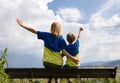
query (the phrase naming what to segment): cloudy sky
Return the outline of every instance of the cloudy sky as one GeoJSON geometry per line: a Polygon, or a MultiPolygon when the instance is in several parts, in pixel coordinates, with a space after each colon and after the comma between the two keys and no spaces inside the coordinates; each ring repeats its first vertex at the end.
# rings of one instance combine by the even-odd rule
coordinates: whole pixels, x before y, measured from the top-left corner
{"type": "Polygon", "coordinates": [[[49,32],[50,27],[52,22],[57,21],[61,23],[63,37],[66,38],[66,34],[70,32],[74,33],[77,37],[78,30],[81,25],[84,29],[84,31],[82,32],[80,41],[81,45],[79,49],[80,51],[81,57],[80,59],[81,63],[91,62],[98,61],[105,61],[116,60],[120,59],[120,6],[120,0],[67,0],[0,0],[0,55],[7,46],[8,50],[7,56],[8,62],[8,66],[11,67],[43,67],[42,62],[43,50],[43,46],[44,44],[42,40],[38,40],[36,35],[33,34],[27,31],[22,28],[16,23],[16,19],[18,18],[22,20],[23,20],[24,24],[25,24],[32,27],[36,30],[45,31],[49,32]]]}

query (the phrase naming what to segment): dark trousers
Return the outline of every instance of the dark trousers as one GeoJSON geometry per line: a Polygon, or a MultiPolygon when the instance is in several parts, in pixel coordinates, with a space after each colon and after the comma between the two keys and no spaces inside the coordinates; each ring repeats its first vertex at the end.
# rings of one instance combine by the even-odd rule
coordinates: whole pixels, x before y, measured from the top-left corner
{"type": "Polygon", "coordinates": [[[66,64],[62,67],[65,69],[78,69],[78,66],[70,66],[66,64]]]}
{"type": "MultiPolygon", "coordinates": [[[[78,69],[78,66],[70,66],[66,64],[62,67],[65,69],[78,69]]],[[[72,83],[72,81],[69,77],[67,80],[68,80],[68,83],[72,83]]]]}
{"type": "MultiPolygon", "coordinates": [[[[48,69],[61,69],[62,67],[62,65],[58,65],[46,62],[43,62],[44,67],[48,69]]],[[[60,82],[58,78],[53,78],[55,79],[55,83],[60,83],[60,82]]],[[[52,83],[52,78],[48,78],[48,83],[52,83]]]]}

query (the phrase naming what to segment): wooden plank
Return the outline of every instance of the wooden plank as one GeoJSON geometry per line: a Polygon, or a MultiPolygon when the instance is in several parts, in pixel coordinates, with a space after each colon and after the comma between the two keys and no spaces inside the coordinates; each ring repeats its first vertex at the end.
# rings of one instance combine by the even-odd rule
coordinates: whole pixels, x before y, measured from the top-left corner
{"type": "Polygon", "coordinates": [[[118,68],[114,67],[110,67],[106,68],[107,67],[103,68],[87,68],[71,69],[53,69],[37,68],[6,68],[5,71],[9,76],[10,74],[10,78],[47,78],[51,77],[55,78],[53,77],[66,78],[115,78],[116,74],[116,69],[118,68]]]}

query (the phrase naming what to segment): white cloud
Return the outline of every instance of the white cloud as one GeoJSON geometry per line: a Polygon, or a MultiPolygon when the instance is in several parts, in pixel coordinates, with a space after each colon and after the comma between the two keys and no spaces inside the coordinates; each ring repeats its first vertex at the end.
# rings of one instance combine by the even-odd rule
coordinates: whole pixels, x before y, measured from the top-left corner
{"type": "Polygon", "coordinates": [[[15,8],[24,1],[22,0],[11,0],[13,1],[7,0],[1,0],[0,3],[1,5],[0,6],[1,8],[5,8],[10,10],[15,8]]]}
{"type": "MultiPolygon", "coordinates": [[[[49,31],[50,26],[53,21],[57,20],[57,19],[54,15],[53,11],[52,10],[48,10],[48,8],[47,4],[53,0],[38,0],[40,1],[32,0],[24,0],[26,1],[20,0],[11,0],[13,1],[5,0],[1,0],[0,3],[0,50],[2,50],[7,47],[8,47],[8,60],[10,65],[9,66],[13,67],[17,66],[18,67],[29,67],[27,66],[23,66],[29,64],[30,62],[28,63],[27,64],[25,60],[22,62],[23,58],[24,55],[26,59],[26,60],[31,58],[33,56],[37,57],[41,59],[42,59],[43,51],[43,45],[44,45],[42,41],[37,40],[37,36],[21,28],[16,22],[16,20],[17,18],[22,19],[25,24],[32,27],[32,25],[34,29],[39,30],[45,31],[49,31]],[[19,63],[16,65],[15,63],[17,63],[18,55],[20,60],[19,63]],[[24,62],[26,64],[22,65],[22,64],[24,62]],[[22,63],[19,65],[18,64],[22,63]]],[[[38,68],[38,65],[34,64],[35,61],[36,63],[36,60],[33,60],[33,63],[32,62],[31,64],[31,68],[32,66],[36,67],[37,66],[38,68]]],[[[39,64],[40,67],[42,64],[42,60],[40,60],[38,64],[39,64]]]]}
{"type": "Polygon", "coordinates": [[[84,17],[81,16],[83,16],[81,12],[82,11],[77,10],[79,9],[73,8],[62,8],[64,9],[59,9],[57,12],[57,14],[61,16],[65,21],[74,21],[72,22],[76,21],[74,22],[78,21],[84,17]]]}
{"type": "Polygon", "coordinates": [[[120,25],[120,15],[114,15],[109,19],[108,19],[106,24],[109,24],[109,26],[114,26],[112,27],[120,25]]]}
{"type": "Polygon", "coordinates": [[[98,11],[92,14],[90,19],[90,23],[88,23],[88,30],[89,30],[91,34],[91,38],[90,40],[85,42],[85,40],[82,46],[84,47],[82,48],[81,48],[83,56],[82,55],[83,60],[86,60],[86,62],[93,61],[104,61],[120,59],[119,51],[117,50],[120,50],[119,46],[120,44],[120,32],[119,34],[120,28],[119,29],[120,23],[120,17],[119,13],[120,9],[120,5],[119,7],[120,1],[118,0],[108,0],[107,2],[102,5],[100,9],[98,9],[98,11]],[[84,44],[87,43],[86,45],[84,44]],[[96,59],[91,59],[94,58],[96,59]],[[88,53],[90,54],[87,54],[88,53]]]}
{"type": "Polygon", "coordinates": [[[81,49],[80,47],[81,55],[81,62],[85,62],[98,61],[106,61],[120,59],[119,51],[117,50],[120,50],[120,37],[119,33],[115,33],[115,31],[113,30],[109,30],[109,27],[108,30],[112,33],[110,33],[103,28],[97,28],[93,31],[90,30],[91,34],[91,36],[87,35],[90,37],[86,39],[84,35],[83,33],[83,37],[85,38],[83,41],[82,39],[84,38],[81,38],[81,49]]]}
{"type": "Polygon", "coordinates": [[[100,28],[105,27],[112,27],[119,26],[120,24],[120,16],[117,14],[114,15],[108,19],[106,19],[98,13],[96,13],[92,15],[90,21],[91,21],[91,25],[95,27],[102,27],[100,28]]]}
{"type": "Polygon", "coordinates": [[[109,0],[105,2],[97,12],[92,14],[91,17],[90,22],[91,20],[91,24],[95,27],[115,27],[120,25],[120,13],[119,15],[120,11],[119,13],[120,9],[120,5],[119,7],[120,1],[118,0],[109,0]]]}
{"type": "Polygon", "coordinates": [[[106,25],[104,17],[103,17],[98,13],[96,13],[92,15],[90,21],[91,21],[91,25],[95,27],[99,27],[104,26],[106,25]]]}
{"type": "Polygon", "coordinates": [[[113,10],[119,10],[120,8],[119,3],[120,5],[120,1],[118,0],[107,0],[109,1],[105,1],[107,2],[103,4],[101,9],[99,11],[100,14],[105,14],[103,13],[109,12],[109,14],[113,12],[113,10]]]}

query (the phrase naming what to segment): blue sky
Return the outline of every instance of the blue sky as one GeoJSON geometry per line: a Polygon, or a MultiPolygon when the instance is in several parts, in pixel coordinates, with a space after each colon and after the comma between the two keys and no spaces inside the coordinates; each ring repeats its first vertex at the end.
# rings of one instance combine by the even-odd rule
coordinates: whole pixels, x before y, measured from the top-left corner
{"type": "Polygon", "coordinates": [[[72,0],[55,0],[51,3],[48,3],[48,9],[52,9],[56,15],[56,11],[57,11],[61,8],[75,8],[79,10],[84,14],[85,18],[80,21],[81,23],[85,23],[89,21],[90,15],[95,12],[100,8],[103,3],[105,3],[105,0],[94,0],[90,1],[86,0],[74,0],[76,1],[72,0]]]}
{"type": "Polygon", "coordinates": [[[74,0],[76,1],[72,0],[55,0],[51,3],[48,3],[48,9],[52,9],[52,10],[56,11],[60,8],[76,8],[81,10],[81,9],[87,13],[90,13],[91,15],[91,13],[96,11],[96,9],[100,7],[102,3],[106,3],[105,2],[104,0],[94,0],[90,1],[86,0],[74,0]]]}
{"type": "Polygon", "coordinates": [[[70,32],[74,33],[77,36],[78,31],[81,26],[84,28],[84,31],[82,32],[80,41],[81,45],[79,49],[81,55],[80,62],[83,63],[99,61],[107,61],[116,60],[120,59],[119,51],[120,49],[120,0],[67,0],[11,0],[0,0],[0,53],[2,54],[3,51],[7,46],[8,50],[8,55],[7,55],[9,67],[43,67],[42,62],[43,52],[43,48],[44,44],[42,40],[38,40],[36,36],[20,27],[16,22],[16,18],[23,20],[23,22],[27,25],[32,27],[36,30],[45,31],[49,32],[50,27],[52,22],[57,21],[61,23],[62,29],[63,37],[66,38],[66,34],[70,32]]]}

